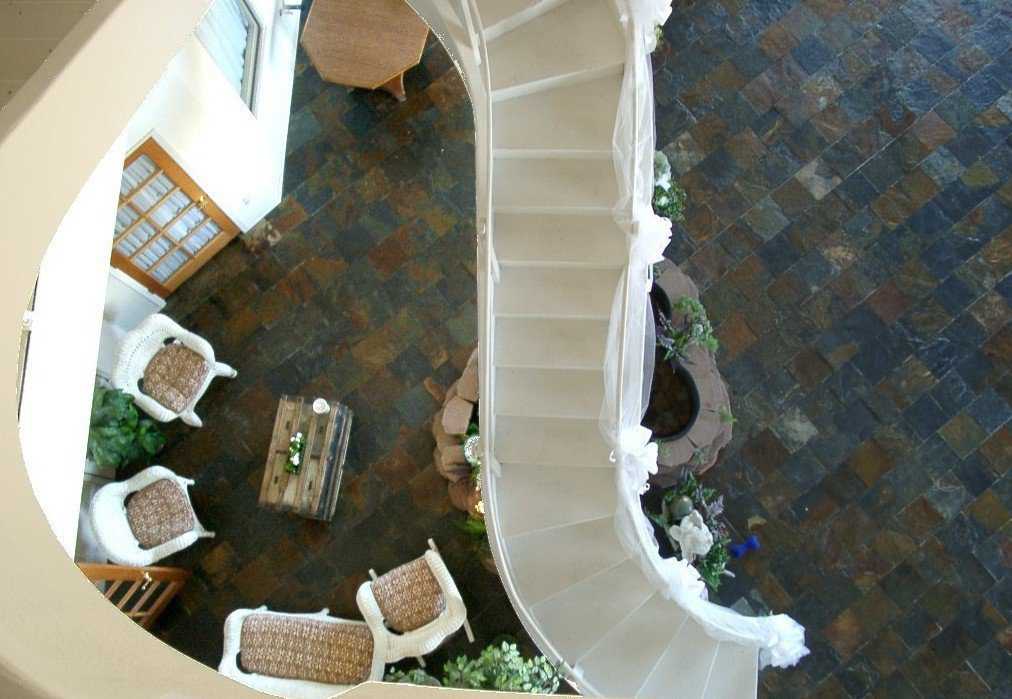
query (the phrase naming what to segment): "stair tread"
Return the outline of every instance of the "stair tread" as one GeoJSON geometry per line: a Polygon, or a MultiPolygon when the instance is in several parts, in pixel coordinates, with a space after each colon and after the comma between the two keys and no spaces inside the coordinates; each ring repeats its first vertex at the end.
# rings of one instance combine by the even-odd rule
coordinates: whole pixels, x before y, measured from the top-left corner
{"type": "Polygon", "coordinates": [[[609,517],[562,527],[508,537],[505,544],[506,556],[511,564],[515,586],[521,601],[527,608],[584,580],[592,575],[615,565],[626,558],[615,534],[613,517],[609,517]]]}
{"type": "Polygon", "coordinates": [[[597,419],[539,418],[500,415],[495,418],[496,435],[495,446],[496,458],[503,466],[504,470],[511,464],[547,465],[551,466],[613,468],[608,458],[610,450],[600,433],[597,419]]]}
{"type": "Polygon", "coordinates": [[[758,649],[728,642],[722,642],[719,646],[716,658],[703,699],[726,699],[730,697],[753,697],[757,696],[758,674],[758,649]]]}
{"type": "Polygon", "coordinates": [[[590,650],[580,661],[579,665],[587,681],[599,696],[630,696],[653,669],[670,644],[673,635],[679,631],[687,615],[680,607],[655,592],[645,604],[619,623],[590,650]]]}
{"type": "Polygon", "coordinates": [[[689,617],[678,631],[650,674],[645,679],[636,696],[654,699],[666,697],[696,696],[701,697],[708,681],[719,643],[707,635],[696,622],[689,617]]]}
{"type": "Polygon", "coordinates": [[[623,61],[625,52],[623,35],[610,0],[569,0],[558,7],[492,40],[488,47],[493,92],[559,76],[607,67],[623,61]]]}
{"type": "Polygon", "coordinates": [[[593,418],[599,415],[603,399],[603,370],[542,369],[499,367],[496,372],[495,413],[500,414],[560,417],[593,418]]]}
{"type": "Polygon", "coordinates": [[[493,106],[494,147],[499,149],[564,150],[611,150],[614,126],[622,79],[621,71],[617,71],[595,79],[570,85],[561,86],[496,102],[493,106]]]}
{"type": "Polygon", "coordinates": [[[517,318],[497,318],[496,323],[494,361],[496,366],[587,369],[602,368],[608,331],[608,320],[517,318]]]}
{"type": "Polygon", "coordinates": [[[562,656],[571,663],[575,663],[616,625],[651,597],[654,591],[634,561],[628,560],[591,577],[532,607],[532,613],[547,637],[562,656]]]}
{"type": "Polygon", "coordinates": [[[610,214],[591,215],[497,213],[494,219],[494,235],[496,255],[501,264],[528,263],[622,267],[627,257],[625,237],[610,214]]]}
{"type": "Polygon", "coordinates": [[[617,200],[618,194],[614,167],[611,159],[577,159],[532,157],[534,158],[494,158],[493,163],[493,205],[495,209],[590,209],[608,212],[617,200]]]}
{"type": "Polygon", "coordinates": [[[598,468],[578,469],[568,467],[512,464],[502,470],[497,489],[498,497],[497,504],[503,536],[511,536],[612,515],[616,509],[616,494],[613,471],[598,468]]]}
{"type": "Polygon", "coordinates": [[[612,302],[621,272],[617,270],[578,269],[525,267],[502,267],[501,280],[495,295],[495,314],[502,316],[593,318],[606,319],[610,317],[612,302]]]}

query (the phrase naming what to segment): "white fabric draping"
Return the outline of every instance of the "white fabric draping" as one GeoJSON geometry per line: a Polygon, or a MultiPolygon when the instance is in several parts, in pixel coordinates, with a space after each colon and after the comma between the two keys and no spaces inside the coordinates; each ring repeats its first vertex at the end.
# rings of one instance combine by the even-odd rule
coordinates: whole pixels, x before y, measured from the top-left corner
{"type": "Polygon", "coordinates": [[[601,431],[611,447],[616,466],[617,509],[615,519],[617,537],[630,557],[636,561],[651,584],[666,598],[681,606],[712,638],[757,647],[761,666],[788,667],[807,654],[803,628],[787,615],[748,617],[708,601],[706,587],[695,568],[680,559],[661,559],[652,526],[641,508],[640,495],[646,490],[648,477],[657,471],[657,445],[650,443],[651,432],[640,425],[648,402],[654,355],[654,325],[649,303],[652,264],[660,261],[671,236],[671,222],[652,213],[653,159],[655,144],[653,92],[650,54],[656,43],[655,27],[663,23],[671,13],[671,0],[619,0],[627,42],[626,66],[613,140],[614,157],[620,196],[613,211],[616,222],[626,232],[629,262],[614,295],[605,358],[605,396],[600,418],[601,431]]]}

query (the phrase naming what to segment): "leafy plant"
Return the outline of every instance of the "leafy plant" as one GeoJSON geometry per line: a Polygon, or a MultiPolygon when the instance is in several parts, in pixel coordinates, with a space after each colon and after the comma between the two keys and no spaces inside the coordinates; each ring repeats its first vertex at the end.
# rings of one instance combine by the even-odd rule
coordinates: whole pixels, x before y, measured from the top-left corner
{"type": "Polygon", "coordinates": [[[436,678],[420,668],[414,668],[404,671],[394,668],[385,675],[385,681],[395,683],[402,683],[426,686],[442,687],[442,683],[436,678]]]}
{"type": "Polygon", "coordinates": [[[654,191],[652,203],[655,213],[672,221],[680,222],[684,220],[684,211],[686,204],[686,193],[677,183],[673,181],[670,163],[666,155],[661,151],[656,151],[654,158],[654,191]]]}
{"type": "Polygon", "coordinates": [[[560,676],[556,668],[543,656],[523,658],[515,643],[505,641],[500,644],[493,644],[486,647],[476,659],[462,655],[447,662],[443,668],[442,681],[419,669],[406,671],[392,670],[385,677],[386,681],[456,688],[547,694],[555,693],[559,688],[560,676]]]}
{"type": "Polygon", "coordinates": [[[697,300],[689,296],[682,296],[673,305],[674,310],[681,314],[682,320],[678,326],[662,315],[657,315],[656,341],[665,351],[665,361],[675,356],[684,358],[690,346],[699,344],[712,353],[716,353],[719,348],[719,342],[714,334],[704,306],[697,300]]]}
{"type": "Polygon", "coordinates": [[[146,418],[141,418],[131,396],[119,390],[97,386],[94,391],[87,450],[89,456],[98,466],[116,468],[142,461],[147,462],[164,447],[166,440],[153,420],[146,418]]]}
{"type": "MultiPolygon", "coordinates": [[[[713,535],[714,542],[707,554],[693,562],[702,579],[714,592],[719,589],[730,555],[728,547],[731,541],[730,532],[721,518],[724,508],[723,496],[718,494],[715,489],[703,486],[691,471],[686,471],[679,483],[664,493],[661,502],[661,513],[647,512],[648,517],[658,524],[665,532],[677,522],[674,513],[674,503],[682,497],[687,497],[693,502],[693,508],[700,512],[707,527],[713,535]]],[[[668,538],[677,555],[679,551],[678,543],[668,538]]]]}
{"type": "Polygon", "coordinates": [[[737,418],[733,415],[729,406],[721,406],[718,410],[718,414],[721,422],[728,425],[732,425],[737,422],[737,418]]]}

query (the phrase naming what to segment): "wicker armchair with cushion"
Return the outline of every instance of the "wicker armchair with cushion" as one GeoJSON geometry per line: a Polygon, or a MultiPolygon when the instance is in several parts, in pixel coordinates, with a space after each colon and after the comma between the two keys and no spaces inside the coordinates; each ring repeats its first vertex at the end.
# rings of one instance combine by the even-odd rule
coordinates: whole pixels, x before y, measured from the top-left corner
{"type": "Polygon", "coordinates": [[[265,606],[255,610],[242,609],[232,612],[226,620],[224,631],[224,651],[218,672],[249,687],[265,693],[296,699],[325,699],[362,682],[383,679],[385,660],[381,645],[375,642],[374,630],[366,623],[331,617],[327,608],[315,614],[293,614],[269,611],[265,606]]]}
{"type": "Polygon", "coordinates": [[[196,518],[187,489],[195,481],[180,477],[162,466],[152,466],[127,480],[102,486],[93,497],[91,507],[92,524],[96,537],[111,561],[121,565],[140,567],[147,566],[188,547],[200,538],[213,537],[214,533],[206,530],[196,518]]]}
{"type": "Polygon", "coordinates": [[[199,336],[186,330],[164,314],[152,314],[135,329],[125,335],[112,376],[112,386],[131,395],[136,405],[158,421],[168,422],[177,418],[194,427],[202,427],[202,422],[195,412],[195,406],[216,376],[233,378],[238,374],[231,366],[216,361],[214,351],[210,344],[199,336]]]}
{"type": "Polygon", "coordinates": [[[392,663],[407,657],[416,657],[424,667],[422,656],[437,649],[443,641],[464,626],[469,641],[473,642],[474,638],[467,620],[467,610],[455,583],[431,538],[428,551],[421,557],[398,567],[379,577],[370,569],[373,580],[362,584],[357,591],[357,604],[367,623],[378,629],[377,637],[386,647],[387,662],[392,663]]]}

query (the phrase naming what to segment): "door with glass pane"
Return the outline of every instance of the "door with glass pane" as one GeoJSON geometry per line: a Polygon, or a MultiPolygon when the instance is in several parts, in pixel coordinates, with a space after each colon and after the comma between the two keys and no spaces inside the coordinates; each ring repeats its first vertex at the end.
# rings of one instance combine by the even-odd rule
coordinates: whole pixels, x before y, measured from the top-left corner
{"type": "Polygon", "coordinates": [[[154,294],[166,298],[239,233],[239,229],[205,194],[153,139],[149,138],[127,158],[124,167],[114,238],[112,264],[145,286],[154,294]]]}

